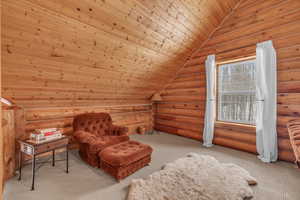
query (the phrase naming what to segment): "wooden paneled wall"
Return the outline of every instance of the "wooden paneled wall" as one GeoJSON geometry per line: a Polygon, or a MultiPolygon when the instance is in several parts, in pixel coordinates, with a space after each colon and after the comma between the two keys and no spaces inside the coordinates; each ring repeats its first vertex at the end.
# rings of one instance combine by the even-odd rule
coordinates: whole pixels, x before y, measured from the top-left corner
{"type": "Polygon", "coordinates": [[[29,107],[112,105],[149,103],[148,98],[170,80],[170,75],[175,73],[182,65],[194,49],[207,39],[209,35],[232,9],[239,0],[209,1],[187,0],[165,0],[161,1],[135,0],[126,1],[120,0],[107,1],[101,0],[3,0],[2,40],[3,70],[3,96],[20,106],[29,107]]]}
{"type": "MultiPolygon", "coordinates": [[[[201,140],[202,136],[205,107],[206,90],[204,61],[209,54],[216,54],[217,61],[223,61],[253,55],[255,54],[256,43],[268,40],[272,40],[277,51],[278,63],[278,120],[277,124],[279,155],[279,159],[289,161],[293,161],[294,159],[288,137],[288,133],[286,127],[286,123],[291,119],[300,117],[300,103],[299,99],[300,95],[300,0],[247,0],[241,2],[233,12],[214,33],[210,39],[197,51],[193,54],[191,58],[184,66],[177,75],[175,79],[170,83],[162,93],[164,101],[158,105],[157,119],[155,127],[162,131],[194,138],[201,140]]],[[[255,130],[250,128],[241,128],[237,126],[231,126],[218,123],[215,128],[215,136],[214,143],[250,152],[256,153],[255,140],[255,130]]]]}
{"type": "MultiPolygon", "coordinates": [[[[4,198],[3,197],[4,185],[4,148],[3,139],[2,125],[3,127],[2,118],[2,104],[0,107],[0,143],[0,199],[4,198]]],[[[2,65],[2,57],[1,48],[0,50],[0,94],[2,94],[2,90],[1,86],[2,80],[1,75],[2,75],[1,71],[2,65]]],[[[2,19],[2,1],[0,1],[0,22],[2,19]]],[[[1,36],[2,29],[1,27],[0,30],[0,34],[1,36]]],[[[2,43],[2,42],[0,39],[0,47],[2,43]]]]}
{"type": "Polygon", "coordinates": [[[2,126],[1,130],[2,134],[3,149],[4,150],[3,157],[3,169],[4,167],[3,174],[3,179],[6,180],[13,176],[15,172],[15,167],[16,159],[15,161],[16,156],[15,149],[15,141],[16,137],[15,126],[15,113],[13,109],[8,109],[4,108],[2,111],[2,126]]]}

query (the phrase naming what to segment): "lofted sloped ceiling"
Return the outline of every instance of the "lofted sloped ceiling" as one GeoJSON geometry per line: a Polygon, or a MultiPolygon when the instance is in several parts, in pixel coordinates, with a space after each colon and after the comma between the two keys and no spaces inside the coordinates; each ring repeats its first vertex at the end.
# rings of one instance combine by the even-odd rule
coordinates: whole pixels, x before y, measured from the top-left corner
{"type": "Polygon", "coordinates": [[[68,106],[85,105],[135,104],[146,103],[151,95],[165,85],[183,65],[193,50],[201,45],[232,10],[239,0],[98,0],[2,0],[3,11],[2,24],[2,96],[21,106],[28,107],[68,106]]]}

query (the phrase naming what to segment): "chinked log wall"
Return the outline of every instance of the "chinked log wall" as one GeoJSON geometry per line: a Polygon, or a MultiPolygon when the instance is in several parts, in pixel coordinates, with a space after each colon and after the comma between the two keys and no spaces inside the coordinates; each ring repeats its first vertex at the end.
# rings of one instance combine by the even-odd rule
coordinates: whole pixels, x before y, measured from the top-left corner
{"type": "MultiPolygon", "coordinates": [[[[164,101],[158,107],[157,117],[155,127],[159,130],[201,140],[202,138],[204,114],[205,112],[206,85],[204,61],[209,54],[216,54],[217,61],[229,60],[247,56],[255,55],[255,48],[257,43],[268,40],[272,40],[276,49],[278,59],[277,63],[278,73],[278,111],[277,124],[279,155],[279,159],[293,162],[294,158],[288,137],[288,133],[286,127],[286,123],[291,119],[300,117],[300,103],[299,99],[300,95],[300,1],[296,0],[248,0],[242,2],[215,32],[209,40],[191,58],[177,75],[173,82],[168,85],[162,94],[164,101]]],[[[255,128],[246,128],[246,129],[235,126],[231,126],[218,123],[215,128],[214,143],[249,152],[256,153],[255,138],[255,128]]]]}

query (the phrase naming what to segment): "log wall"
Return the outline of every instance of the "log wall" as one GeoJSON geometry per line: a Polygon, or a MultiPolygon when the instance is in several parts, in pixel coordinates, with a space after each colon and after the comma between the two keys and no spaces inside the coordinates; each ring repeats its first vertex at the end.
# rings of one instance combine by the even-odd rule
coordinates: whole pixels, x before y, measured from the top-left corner
{"type": "MultiPolygon", "coordinates": [[[[201,140],[202,136],[205,107],[206,89],[204,61],[209,54],[216,54],[217,61],[224,61],[248,56],[255,55],[255,51],[256,43],[268,40],[272,40],[277,51],[278,83],[278,114],[277,125],[278,137],[279,159],[289,161],[293,161],[294,159],[286,127],[286,123],[291,119],[300,117],[300,103],[299,99],[300,95],[300,1],[296,0],[247,0],[241,2],[238,6],[219,27],[205,44],[191,56],[190,60],[187,61],[175,78],[166,88],[162,93],[164,101],[158,105],[157,120],[155,125],[156,129],[167,132],[201,140]]],[[[245,131],[239,127],[221,124],[216,124],[214,143],[254,153],[256,153],[255,142],[255,129],[245,131]]]]}

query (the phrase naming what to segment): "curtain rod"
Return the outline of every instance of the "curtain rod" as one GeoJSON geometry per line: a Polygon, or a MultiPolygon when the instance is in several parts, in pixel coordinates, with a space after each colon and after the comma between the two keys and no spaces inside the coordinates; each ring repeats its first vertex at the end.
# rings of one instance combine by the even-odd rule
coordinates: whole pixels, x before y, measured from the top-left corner
{"type": "Polygon", "coordinates": [[[242,61],[253,59],[257,58],[255,57],[257,56],[250,56],[246,57],[235,59],[224,61],[215,63],[217,64],[215,65],[219,65],[231,63],[242,61]]]}

